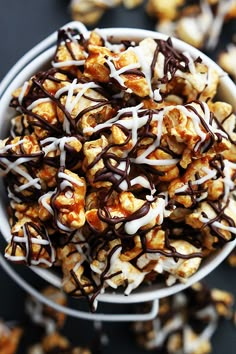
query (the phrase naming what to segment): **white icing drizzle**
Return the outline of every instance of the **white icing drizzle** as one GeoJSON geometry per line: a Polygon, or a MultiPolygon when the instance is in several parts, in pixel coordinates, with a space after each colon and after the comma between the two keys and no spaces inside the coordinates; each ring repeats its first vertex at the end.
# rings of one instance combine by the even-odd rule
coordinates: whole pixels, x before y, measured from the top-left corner
{"type": "Polygon", "coordinates": [[[107,36],[105,36],[101,29],[96,28],[95,31],[103,40],[104,42],[104,46],[110,50],[110,51],[115,53],[119,53],[126,48],[125,47],[123,44],[114,44],[107,40],[107,36]]]}
{"type": "MultiPolygon", "coordinates": [[[[133,123],[132,120],[128,121],[130,120],[126,121],[120,120],[121,115],[125,115],[125,113],[132,113],[132,116],[134,113],[132,112],[137,112],[143,107],[143,103],[141,103],[138,105],[133,107],[129,107],[120,109],[116,115],[117,116],[115,116],[103,123],[99,124],[98,124],[94,127],[90,127],[83,129],[83,133],[92,132],[94,133],[101,129],[108,128],[109,128],[114,124],[117,122],[118,122],[124,126],[126,126],[126,124],[131,127],[133,123]]],[[[143,124],[145,124],[145,120],[146,122],[148,121],[144,119],[143,124]]]]}
{"type": "MultiPolygon", "coordinates": [[[[219,229],[228,231],[232,233],[232,234],[236,234],[236,227],[228,226],[221,223],[217,221],[214,221],[210,224],[218,228],[219,229]]],[[[202,214],[199,218],[199,220],[203,223],[207,223],[211,221],[211,219],[206,217],[203,217],[202,214]]]]}
{"type": "Polygon", "coordinates": [[[44,305],[40,302],[35,299],[31,298],[26,301],[26,311],[30,316],[32,321],[36,324],[43,325],[47,334],[54,333],[56,330],[56,321],[42,314],[45,312],[43,311],[44,305]]]}
{"type": "MultiPolygon", "coordinates": [[[[55,98],[59,99],[61,95],[67,92],[66,102],[65,107],[67,111],[71,114],[76,105],[79,101],[81,97],[85,94],[88,89],[96,88],[100,87],[98,85],[93,82],[83,83],[77,83],[77,79],[75,78],[72,82],[72,83],[61,88],[55,93],[55,98]],[[74,96],[75,92],[77,94],[74,96]]],[[[71,134],[70,127],[70,123],[67,118],[65,114],[64,116],[63,125],[63,129],[67,134],[71,134]]]]}
{"type": "Polygon", "coordinates": [[[184,353],[189,354],[193,353],[199,346],[202,342],[210,339],[214,333],[217,327],[217,323],[218,317],[216,311],[212,305],[209,306],[205,308],[204,308],[196,313],[196,317],[201,318],[199,319],[206,317],[210,319],[208,324],[201,333],[196,339],[189,340],[188,335],[188,331],[190,334],[190,339],[191,337],[191,333],[192,331],[189,326],[185,325],[183,334],[184,338],[184,353]]]}
{"type": "Polygon", "coordinates": [[[155,67],[156,72],[157,70],[157,74],[158,78],[162,79],[163,78],[165,74],[164,71],[165,61],[165,57],[163,53],[161,52],[159,52],[157,57],[157,61],[155,67]]]}
{"type": "Polygon", "coordinates": [[[24,143],[24,139],[21,139],[17,142],[12,144],[8,144],[4,146],[0,149],[0,153],[2,154],[6,153],[9,149],[13,149],[12,148],[20,145],[24,143]]]}
{"type": "Polygon", "coordinates": [[[124,227],[127,234],[131,235],[136,233],[139,229],[140,228],[148,224],[154,219],[156,220],[157,225],[161,225],[163,222],[164,217],[165,217],[167,212],[165,208],[167,208],[166,207],[168,203],[167,194],[166,192],[164,193],[159,195],[159,196],[155,202],[151,203],[150,208],[147,214],[137,219],[126,222],[124,227]]]}
{"type": "MultiPolygon", "coordinates": [[[[159,145],[160,147],[163,125],[163,117],[169,113],[172,109],[177,109],[183,113],[187,117],[191,119],[196,133],[200,138],[199,142],[195,145],[194,150],[196,151],[199,147],[206,139],[209,133],[202,130],[202,125],[199,116],[195,112],[191,110],[191,104],[184,106],[180,105],[170,106],[165,107],[160,111],[158,113],[154,113],[152,119],[154,121],[158,121],[157,130],[157,138],[141,155],[131,161],[135,163],[147,164],[155,166],[172,165],[178,163],[179,159],[167,159],[163,160],[149,159],[147,158],[159,145]]],[[[100,124],[93,128],[92,127],[84,129],[84,132],[95,132],[103,128],[108,128],[117,122],[128,129],[132,129],[132,140],[135,145],[137,138],[137,131],[141,126],[145,125],[148,119],[148,116],[138,117],[138,112],[140,108],[141,108],[139,104],[138,106],[122,109],[121,109],[116,116],[104,123],[100,124]],[[126,112],[132,113],[132,117],[129,119],[120,119],[120,116],[126,112]]],[[[204,114],[203,118],[205,121],[208,128],[213,134],[220,133],[223,137],[227,138],[227,134],[222,131],[216,127],[210,125],[210,111],[208,106],[204,101],[203,104],[204,114]]]]}
{"type": "Polygon", "coordinates": [[[132,63],[117,70],[114,64],[115,59],[112,57],[108,57],[106,60],[107,65],[109,66],[110,72],[109,76],[112,78],[114,78],[121,86],[126,87],[125,82],[124,84],[124,79],[119,76],[124,73],[129,70],[134,69],[140,68],[140,64],[138,63],[132,63]]]}
{"type": "Polygon", "coordinates": [[[146,178],[142,176],[138,176],[130,180],[131,187],[132,186],[136,185],[140,185],[144,188],[146,188],[150,190],[152,196],[154,193],[155,195],[156,189],[151,187],[150,183],[147,178],[146,178]]]}
{"type": "Polygon", "coordinates": [[[36,100],[30,104],[27,108],[27,110],[31,110],[35,108],[36,106],[41,104],[42,103],[52,102],[52,100],[50,98],[46,97],[47,98],[41,98],[36,100]]]}
{"type": "Polygon", "coordinates": [[[137,46],[129,49],[129,50],[133,50],[136,55],[138,58],[141,68],[142,71],[145,76],[149,89],[150,93],[150,97],[153,97],[153,92],[151,82],[152,78],[151,71],[151,64],[147,59],[143,53],[143,49],[141,46],[137,46]]]}
{"type": "Polygon", "coordinates": [[[156,89],[153,91],[153,99],[157,102],[162,101],[162,97],[160,93],[160,88],[156,89]]]}
{"type": "Polygon", "coordinates": [[[5,337],[10,337],[11,333],[10,327],[4,323],[3,323],[1,319],[0,320],[0,338],[4,337],[7,336],[5,337]]]}
{"type": "Polygon", "coordinates": [[[69,60],[57,62],[53,61],[51,63],[53,67],[58,68],[72,66],[81,66],[85,64],[85,59],[81,60],[69,60]]]}
{"type": "Polygon", "coordinates": [[[183,326],[183,319],[181,315],[177,314],[173,320],[167,322],[162,328],[160,319],[158,317],[153,320],[154,333],[154,337],[146,343],[147,348],[149,349],[153,349],[162,345],[170,333],[171,333],[176,330],[177,330],[183,326]]]}
{"type": "Polygon", "coordinates": [[[76,248],[79,253],[84,255],[85,256],[87,261],[90,263],[92,262],[92,258],[90,255],[90,247],[89,243],[88,243],[80,230],[77,230],[74,236],[73,235],[72,243],[73,241],[76,248]]]}
{"type": "Polygon", "coordinates": [[[62,178],[70,182],[75,185],[80,186],[78,187],[83,187],[84,185],[85,184],[81,181],[63,172],[59,172],[58,174],[58,178],[62,178]]]}
{"type": "Polygon", "coordinates": [[[216,45],[217,45],[224,21],[225,16],[229,11],[234,2],[234,0],[219,0],[218,3],[216,15],[213,20],[210,29],[207,44],[207,48],[210,49],[214,49],[216,45]]]}
{"type": "MultiPolygon", "coordinates": [[[[44,246],[49,245],[52,252],[50,261],[44,258],[39,257],[38,259],[31,259],[30,261],[31,265],[35,265],[44,264],[50,267],[53,263],[55,260],[55,252],[53,248],[52,249],[51,244],[49,240],[42,239],[40,235],[40,238],[34,237],[33,236],[30,240],[31,243],[44,246]]],[[[26,229],[24,224],[22,228],[24,236],[22,237],[13,235],[12,240],[14,242],[24,243],[26,248],[26,255],[24,256],[20,256],[10,255],[7,253],[5,253],[5,257],[10,260],[15,262],[16,261],[27,261],[29,254],[30,249],[29,242],[27,235],[26,229]]]]}
{"type": "Polygon", "coordinates": [[[22,103],[24,96],[26,93],[28,86],[29,82],[27,81],[25,81],[21,89],[21,91],[18,97],[18,101],[21,106],[22,104],[22,103]]]}
{"type": "MultiPolygon", "coordinates": [[[[35,186],[36,183],[37,185],[38,186],[40,182],[40,178],[35,178],[31,180],[27,183],[22,184],[21,186],[17,186],[17,185],[13,188],[15,188],[15,191],[19,192],[24,190],[32,186],[35,186]]],[[[39,188],[35,187],[38,189],[41,189],[41,187],[39,188]]]]}
{"type": "Polygon", "coordinates": [[[66,232],[70,232],[73,230],[63,224],[57,219],[56,221],[58,228],[66,232]]]}
{"type": "MultiPolygon", "coordinates": [[[[182,105],[173,106],[175,107],[181,111],[185,116],[191,119],[196,133],[199,136],[200,140],[194,147],[194,151],[197,151],[200,145],[205,141],[208,134],[208,133],[203,131],[201,127],[202,127],[202,125],[200,119],[196,113],[191,110],[192,105],[190,104],[185,105],[187,106],[180,106],[182,105]]],[[[227,139],[228,137],[226,133],[210,124],[210,111],[209,107],[205,102],[201,102],[204,108],[203,116],[202,117],[204,120],[210,132],[215,133],[219,133],[219,134],[227,139]]],[[[174,108],[173,107],[170,106],[165,109],[166,112],[174,108]]]]}
{"type": "Polygon", "coordinates": [[[72,136],[73,137],[66,137],[58,138],[50,137],[46,138],[40,142],[41,146],[42,146],[42,150],[45,154],[45,156],[47,156],[49,152],[57,151],[59,148],[60,152],[60,166],[65,166],[66,162],[66,157],[65,144],[68,143],[75,141],[77,141],[77,138],[72,136]]]}
{"type": "MultiPolygon", "coordinates": [[[[63,190],[67,187],[73,187],[73,184],[83,188],[84,184],[71,176],[70,176],[63,172],[59,172],[58,174],[58,178],[60,178],[65,179],[60,183],[60,187],[62,191],[63,190]]],[[[41,203],[44,208],[53,216],[54,216],[54,211],[50,204],[51,203],[51,199],[57,192],[57,188],[55,188],[54,191],[50,191],[46,193],[39,198],[39,203],[41,203]]],[[[56,222],[56,223],[59,229],[66,232],[70,232],[73,230],[68,227],[60,222],[57,217],[56,222]]],[[[69,198],[68,194],[66,197],[69,198]]]]}
{"type": "MultiPolygon", "coordinates": [[[[2,157],[0,160],[6,167],[5,169],[1,171],[1,175],[7,175],[11,170],[23,177],[28,181],[27,183],[23,184],[19,187],[17,186],[15,187],[17,191],[21,191],[31,186],[33,186],[37,189],[41,189],[40,180],[39,178],[32,178],[32,176],[28,173],[26,169],[20,167],[20,165],[26,162],[32,161],[34,158],[34,156],[30,157],[21,157],[14,161],[15,162],[11,162],[6,158],[2,157]]],[[[24,143],[24,139],[21,139],[17,142],[12,144],[8,144],[3,147],[0,149],[0,153],[6,153],[8,150],[20,145],[24,143]]]]}
{"type": "MultiPolygon", "coordinates": [[[[108,271],[105,276],[107,276],[106,277],[115,273],[121,270],[123,275],[123,277],[128,283],[128,284],[124,292],[125,295],[129,295],[132,291],[134,289],[138,287],[142,282],[147,272],[141,272],[134,268],[129,262],[120,260],[120,254],[123,246],[119,246],[112,255],[110,259],[110,267],[108,271]]],[[[106,266],[104,262],[102,269],[92,264],[90,266],[93,272],[97,274],[102,274],[103,270],[104,270],[106,266]]],[[[117,285],[115,281],[115,278],[105,279],[105,283],[111,287],[115,289],[117,288],[117,285]]]]}
{"type": "MultiPolygon", "coordinates": [[[[191,179],[191,184],[194,185],[198,185],[202,184],[207,181],[212,179],[212,178],[216,176],[217,172],[216,170],[212,170],[206,167],[202,167],[201,170],[205,173],[207,173],[204,176],[198,179],[192,181],[191,179]]],[[[178,193],[186,191],[188,188],[188,184],[184,184],[184,185],[180,187],[175,190],[175,193],[178,193]]]]}
{"type": "MultiPolygon", "coordinates": [[[[92,127],[84,129],[84,133],[87,132],[95,132],[101,129],[110,127],[117,122],[121,125],[128,129],[132,129],[132,141],[134,146],[137,141],[138,134],[137,130],[146,124],[150,116],[145,115],[139,118],[138,113],[144,111],[140,108],[144,105],[142,103],[134,107],[130,107],[119,110],[116,116],[102,124],[99,124],[93,128],[92,127]],[[120,119],[120,116],[126,113],[132,113],[131,118],[127,116],[127,119],[120,119]]],[[[129,159],[134,163],[141,164],[146,164],[156,166],[160,166],[173,165],[178,163],[180,159],[151,159],[145,158],[150,154],[160,145],[161,138],[162,132],[162,123],[164,114],[169,110],[176,106],[169,106],[171,107],[166,107],[158,113],[154,113],[152,117],[152,121],[158,121],[157,132],[157,137],[155,141],[140,155],[136,158],[129,159]]]]}
{"type": "MultiPolygon", "coordinates": [[[[26,162],[30,161],[34,159],[34,157],[30,158],[29,158],[22,157],[11,163],[7,158],[1,158],[1,162],[8,167],[4,170],[4,175],[6,175],[9,171],[13,170],[16,174],[18,174],[23,177],[32,185],[37,189],[41,189],[40,181],[39,178],[32,178],[30,174],[25,170],[23,169],[18,166],[26,162]]],[[[23,185],[22,188],[24,189],[23,185]]]]}
{"type": "Polygon", "coordinates": [[[184,51],[183,54],[188,60],[188,67],[191,74],[194,75],[196,74],[196,70],[193,58],[191,56],[189,53],[190,52],[184,51]]]}
{"type": "Polygon", "coordinates": [[[46,193],[39,198],[39,203],[41,203],[44,208],[52,215],[54,215],[53,209],[51,208],[50,204],[50,200],[52,196],[56,193],[56,188],[54,191],[50,191],[46,193]],[[49,204],[48,202],[49,199],[49,204]]]}
{"type": "Polygon", "coordinates": [[[223,179],[224,187],[224,195],[223,199],[225,203],[226,202],[229,196],[231,189],[232,191],[235,187],[234,180],[233,182],[231,177],[232,171],[236,171],[236,163],[234,163],[230,161],[225,159],[223,162],[224,166],[225,166],[223,171],[224,175],[223,179]]]}
{"type": "Polygon", "coordinates": [[[11,191],[9,187],[7,187],[7,190],[9,199],[17,203],[21,203],[22,201],[20,198],[15,196],[11,191]]]}

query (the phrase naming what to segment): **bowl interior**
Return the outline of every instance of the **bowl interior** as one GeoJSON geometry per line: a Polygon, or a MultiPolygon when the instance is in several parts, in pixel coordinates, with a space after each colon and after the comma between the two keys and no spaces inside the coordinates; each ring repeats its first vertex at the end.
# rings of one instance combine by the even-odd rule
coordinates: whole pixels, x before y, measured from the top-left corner
{"type": "MultiPolygon", "coordinates": [[[[226,245],[220,250],[203,262],[199,270],[183,284],[177,284],[169,287],[156,285],[148,286],[143,286],[132,292],[128,297],[120,293],[109,292],[99,295],[98,299],[101,301],[117,303],[130,303],[146,301],[171,295],[191,285],[195,282],[200,280],[212,271],[223,261],[236,245],[236,241],[232,241],[226,245]]],[[[10,119],[14,116],[15,111],[9,107],[12,91],[19,87],[35,73],[49,64],[56,47],[51,47],[43,52],[32,61],[28,63],[25,67],[20,68],[18,75],[10,82],[1,99],[0,110],[0,123],[1,129],[0,134],[0,138],[4,138],[8,135],[10,123],[10,119]]],[[[198,50],[187,44],[177,39],[173,39],[173,43],[176,49],[180,51],[188,51],[193,58],[201,57],[204,63],[215,68],[218,72],[220,76],[219,96],[221,100],[231,103],[236,112],[236,87],[223,70],[209,58],[198,50]]],[[[159,33],[140,29],[120,28],[109,28],[100,30],[103,35],[115,42],[121,40],[131,40],[138,41],[148,37],[165,39],[168,37],[159,33]]],[[[0,230],[6,241],[10,241],[11,237],[10,230],[6,208],[7,200],[5,189],[2,180],[0,180],[0,193],[1,197],[0,204],[0,230]]],[[[31,268],[40,276],[53,285],[58,287],[62,286],[60,277],[51,271],[35,267],[31,268]]]]}

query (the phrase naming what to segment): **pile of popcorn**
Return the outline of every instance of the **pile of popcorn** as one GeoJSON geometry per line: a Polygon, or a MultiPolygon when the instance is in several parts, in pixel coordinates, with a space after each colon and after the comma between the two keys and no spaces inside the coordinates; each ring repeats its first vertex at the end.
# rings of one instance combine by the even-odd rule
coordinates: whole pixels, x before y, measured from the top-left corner
{"type": "Polygon", "coordinates": [[[127,9],[132,9],[138,6],[143,3],[143,0],[71,0],[70,5],[70,9],[72,17],[74,20],[82,22],[87,25],[93,25],[97,23],[108,9],[116,7],[122,4],[127,9]]]}
{"type": "MultiPolygon", "coordinates": [[[[53,310],[51,307],[44,305],[34,298],[32,297],[28,297],[25,304],[26,311],[25,311],[28,316],[28,320],[23,324],[15,322],[9,323],[2,320],[0,323],[0,354],[17,354],[20,347],[25,354],[92,354],[90,347],[74,346],[69,339],[65,335],[61,333],[65,323],[66,317],[63,313],[53,310]],[[27,344],[23,345],[24,334],[27,334],[27,326],[30,326],[35,332],[33,343],[29,337],[27,340],[27,344]],[[39,342],[34,343],[35,339],[39,342]],[[43,330],[39,331],[39,327],[43,330]]],[[[63,306],[67,305],[67,300],[64,294],[59,290],[51,286],[49,286],[41,291],[41,294],[51,301],[59,305],[63,306]]]]}
{"type": "MultiPolygon", "coordinates": [[[[220,331],[225,321],[233,321],[235,316],[233,307],[234,299],[232,294],[220,289],[211,289],[202,283],[197,283],[190,288],[168,298],[161,299],[158,316],[152,320],[132,323],[128,334],[132,342],[134,337],[136,344],[146,351],[154,350],[158,353],[209,354],[212,350],[211,339],[216,330],[220,331]]],[[[90,334],[91,339],[88,346],[74,345],[65,330],[66,315],[40,303],[36,298],[29,296],[26,301],[25,306],[27,317],[23,325],[16,321],[8,322],[0,321],[0,354],[16,354],[21,350],[26,354],[91,354],[107,352],[112,344],[112,338],[108,337],[106,331],[106,326],[95,320],[93,330],[90,334]],[[33,338],[29,338],[27,329],[30,325],[33,338]],[[24,342],[24,335],[28,337],[24,342]]],[[[61,291],[51,286],[41,289],[41,294],[58,305],[67,306],[67,299],[61,291]]],[[[136,305],[137,312],[145,311],[149,303],[136,305]]],[[[78,341],[82,338],[84,328],[78,324],[76,329],[79,334],[78,341]]]]}
{"type": "Polygon", "coordinates": [[[80,21],[87,25],[93,25],[97,23],[107,9],[116,7],[123,2],[124,6],[128,9],[132,9],[143,4],[143,9],[148,15],[156,20],[156,30],[162,33],[179,38],[188,43],[198,48],[205,49],[214,49],[218,43],[224,24],[224,23],[236,18],[236,0],[198,0],[194,1],[180,0],[148,0],[146,4],[141,0],[81,0],[72,0],[70,4],[71,15],[74,20],[80,21]]]}
{"type": "Polygon", "coordinates": [[[147,11],[149,15],[157,19],[156,30],[178,38],[198,48],[212,50],[217,46],[225,23],[236,18],[236,0],[203,0],[191,2],[184,0],[171,0],[169,3],[164,0],[149,0],[147,6],[147,11]]]}
{"type": "Polygon", "coordinates": [[[212,352],[211,339],[222,319],[233,319],[233,314],[232,307],[234,299],[231,293],[218,289],[209,289],[204,283],[196,283],[191,287],[173,296],[161,299],[159,312],[157,317],[153,320],[145,322],[135,322],[132,327],[137,342],[143,349],[150,350],[155,350],[155,353],[180,354],[207,354],[212,352]]]}
{"type": "Polygon", "coordinates": [[[0,142],[0,169],[5,178],[6,189],[8,194],[11,231],[12,237],[5,251],[5,257],[13,262],[61,270],[63,291],[73,296],[87,298],[93,308],[97,295],[109,288],[123,288],[126,295],[142,284],[159,283],[171,285],[177,282],[184,282],[198,270],[202,260],[235,239],[236,231],[235,211],[236,203],[234,198],[236,175],[235,116],[231,104],[214,99],[218,89],[219,75],[214,68],[208,67],[198,58],[192,58],[188,52],[179,53],[173,46],[171,40],[146,38],[137,43],[125,40],[114,44],[98,30],[92,31],[64,28],[59,31],[56,50],[50,68],[37,73],[14,92],[10,105],[16,110],[16,115],[11,121],[10,136],[0,142]]]}

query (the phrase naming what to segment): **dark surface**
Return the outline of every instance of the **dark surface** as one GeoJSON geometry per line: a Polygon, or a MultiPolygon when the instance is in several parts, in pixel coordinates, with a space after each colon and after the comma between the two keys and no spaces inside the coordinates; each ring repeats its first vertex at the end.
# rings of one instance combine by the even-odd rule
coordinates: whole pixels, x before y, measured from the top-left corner
{"type": "MultiPolygon", "coordinates": [[[[0,44],[1,48],[0,65],[0,80],[16,61],[26,52],[40,41],[63,25],[71,20],[68,8],[69,2],[64,0],[6,0],[8,1],[0,0],[1,7],[0,14],[0,44]]],[[[21,321],[25,320],[24,305],[26,294],[2,271],[0,271],[0,317],[9,320],[17,320],[21,321]]],[[[99,24],[100,27],[136,27],[150,29],[154,29],[154,22],[143,11],[142,7],[129,11],[121,7],[106,13],[99,24]]],[[[104,349],[104,353],[110,353],[117,354],[122,352],[129,353],[144,353],[144,350],[138,348],[130,331],[129,324],[123,323],[114,324],[106,323],[104,327],[109,336],[110,342],[104,349]]],[[[236,329],[228,322],[223,322],[220,326],[213,338],[213,354],[235,354],[236,350],[236,329]]],[[[76,344],[88,345],[96,340],[91,322],[68,318],[63,332],[76,344]]],[[[227,264],[223,264],[209,276],[205,280],[210,286],[223,288],[232,292],[236,295],[235,274],[236,270],[231,268],[227,264]]],[[[226,25],[218,49],[210,56],[215,57],[219,48],[223,47],[231,38],[236,28],[235,21],[226,25]]],[[[37,281],[39,287],[42,281],[35,278],[31,272],[22,269],[21,272],[25,275],[27,279],[37,281]]],[[[27,332],[32,341],[35,334],[29,326],[27,332]]],[[[114,311],[114,305],[107,306],[104,308],[101,304],[102,310],[114,311]]],[[[21,354],[26,354],[24,346],[27,341],[25,337],[21,350],[21,354]]],[[[124,310],[129,312],[132,308],[125,306],[124,310]]],[[[118,306],[118,311],[123,310],[122,306],[118,306]]]]}

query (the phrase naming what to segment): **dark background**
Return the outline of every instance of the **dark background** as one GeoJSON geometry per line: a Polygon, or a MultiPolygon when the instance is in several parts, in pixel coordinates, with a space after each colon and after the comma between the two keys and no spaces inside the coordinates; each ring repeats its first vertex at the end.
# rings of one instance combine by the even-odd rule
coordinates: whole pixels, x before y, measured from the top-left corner
{"type": "MultiPolygon", "coordinates": [[[[68,7],[70,1],[62,0],[0,0],[0,80],[19,58],[40,41],[71,20],[70,13],[68,7]]],[[[0,269],[0,318],[7,320],[25,321],[24,304],[27,295],[0,269]]],[[[154,29],[155,22],[144,13],[143,7],[139,7],[133,10],[127,10],[121,7],[107,11],[97,26],[102,27],[133,27],[149,29],[154,29]]],[[[130,325],[126,323],[104,323],[104,329],[109,338],[109,343],[104,349],[104,353],[110,353],[117,354],[122,352],[139,354],[146,352],[137,347],[130,329],[130,325]]],[[[88,345],[92,342],[97,343],[93,325],[90,321],[68,318],[63,331],[75,344],[88,345]]],[[[220,325],[213,338],[213,354],[236,354],[236,330],[230,322],[223,321],[220,325]]],[[[222,288],[232,292],[236,297],[236,286],[235,281],[236,269],[230,268],[225,262],[209,276],[204,280],[209,286],[222,288]]],[[[236,32],[236,25],[235,20],[225,26],[218,48],[212,53],[208,53],[211,57],[216,58],[219,51],[232,39],[232,35],[236,32]]],[[[132,311],[131,306],[111,305],[104,306],[102,303],[99,307],[103,311],[132,311]]],[[[28,280],[33,282],[39,287],[45,284],[36,277],[28,270],[17,268],[28,280]]],[[[26,331],[30,340],[34,339],[35,333],[29,325],[26,331]]],[[[20,353],[26,354],[25,345],[28,339],[24,338],[20,353]]]]}

